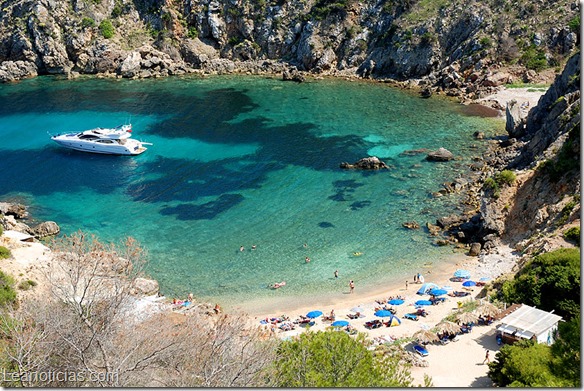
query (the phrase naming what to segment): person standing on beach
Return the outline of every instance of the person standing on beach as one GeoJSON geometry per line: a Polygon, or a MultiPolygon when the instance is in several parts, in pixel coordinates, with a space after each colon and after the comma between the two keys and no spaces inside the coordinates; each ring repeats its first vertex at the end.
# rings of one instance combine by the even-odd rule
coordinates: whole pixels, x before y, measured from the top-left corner
{"type": "Polygon", "coordinates": [[[355,287],[353,280],[350,280],[349,284],[350,290],[351,295],[354,291],[354,287],[355,287]]]}
{"type": "Polygon", "coordinates": [[[405,284],[406,289],[405,287],[406,291],[408,288],[408,282],[406,279],[405,284]]]}
{"type": "Polygon", "coordinates": [[[485,362],[488,363],[490,363],[489,353],[489,349],[488,351],[487,349],[485,358],[482,364],[485,364],[485,362]]]}
{"type": "Polygon", "coordinates": [[[335,278],[338,278],[339,277],[338,270],[335,270],[334,275],[335,278]]]}

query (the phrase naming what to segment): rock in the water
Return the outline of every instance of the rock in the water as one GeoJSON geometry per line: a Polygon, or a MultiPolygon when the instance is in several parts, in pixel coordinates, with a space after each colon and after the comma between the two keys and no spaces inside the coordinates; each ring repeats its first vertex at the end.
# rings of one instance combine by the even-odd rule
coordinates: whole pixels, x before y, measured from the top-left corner
{"type": "Polygon", "coordinates": [[[454,155],[451,152],[444,148],[439,148],[438,150],[429,152],[426,158],[427,160],[432,161],[448,161],[454,159],[454,155]]]}
{"type": "Polygon", "coordinates": [[[452,214],[452,215],[439,218],[437,221],[438,226],[444,229],[446,229],[454,225],[460,224],[464,222],[464,218],[460,215],[452,214]]]}
{"type": "Polygon", "coordinates": [[[31,229],[33,235],[39,238],[43,238],[49,236],[57,235],[60,231],[60,227],[55,222],[51,221],[47,221],[39,224],[31,229]]]}
{"type": "Polygon", "coordinates": [[[138,294],[149,295],[156,295],[159,291],[159,286],[158,281],[139,277],[135,279],[134,286],[135,289],[138,294]]]}
{"type": "Polygon", "coordinates": [[[410,221],[402,223],[402,226],[409,229],[419,229],[420,227],[420,225],[415,221],[410,221]]]}
{"type": "Polygon", "coordinates": [[[295,68],[290,68],[292,69],[287,69],[283,71],[282,80],[287,81],[304,82],[306,77],[295,68]]]}
{"type": "Polygon", "coordinates": [[[432,223],[427,222],[426,226],[431,236],[436,236],[440,233],[440,229],[441,230],[439,226],[431,224],[432,223]]]}
{"type": "Polygon", "coordinates": [[[354,169],[373,170],[382,169],[384,168],[389,169],[385,162],[374,156],[372,157],[363,158],[353,164],[350,164],[346,162],[340,163],[340,168],[349,169],[354,169]]]}
{"type": "Polygon", "coordinates": [[[485,133],[484,132],[476,131],[473,135],[475,139],[480,140],[484,139],[485,135],[485,133]]]}
{"type": "Polygon", "coordinates": [[[482,244],[474,242],[476,243],[472,243],[469,252],[469,256],[476,256],[480,255],[481,247],[481,245],[482,244]]]}

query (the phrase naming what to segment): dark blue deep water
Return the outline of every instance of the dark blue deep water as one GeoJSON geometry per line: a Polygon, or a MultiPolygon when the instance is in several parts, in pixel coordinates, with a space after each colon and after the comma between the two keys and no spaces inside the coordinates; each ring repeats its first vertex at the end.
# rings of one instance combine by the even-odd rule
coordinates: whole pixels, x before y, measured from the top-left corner
{"type": "Polygon", "coordinates": [[[429,194],[440,189],[442,183],[466,174],[472,157],[480,155],[485,146],[472,138],[475,131],[494,133],[500,122],[464,114],[462,106],[439,99],[421,99],[383,84],[325,80],[297,84],[273,78],[223,76],[203,78],[193,77],[135,81],[119,80],[60,80],[41,78],[0,86],[0,199],[27,203],[35,219],[57,221],[65,234],[80,230],[97,235],[103,241],[118,242],[129,235],[136,238],[149,252],[148,272],[161,283],[162,292],[169,296],[193,294],[229,305],[273,298],[296,300],[344,290],[350,277],[362,288],[413,274],[422,264],[447,259],[453,249],[434,246],[424,229],[413,231],[402,228],[402,222],[415,219],[422,225],[459,208],[455,195],[434,199],[429,194]],[[137,157],[95,155],[68,150],[53,143],[47,134],[117,125],[132,122],[134,138],[153,143],[145,153],[137,157]],[[353,162],[364,156],[377,156],[392,166],[390,171],[372,172],[345,171],[338,168],[341,161],[353,162]],[[449,148],[459,159],[448,163],[425,162],[425,154],[402,154],[407,150],[449,148]],[[286,287],[275,292],[266,288],[269,283],[286,280],[286,287]],[[342,278],[332,278],[337,268],[342,278]]]}

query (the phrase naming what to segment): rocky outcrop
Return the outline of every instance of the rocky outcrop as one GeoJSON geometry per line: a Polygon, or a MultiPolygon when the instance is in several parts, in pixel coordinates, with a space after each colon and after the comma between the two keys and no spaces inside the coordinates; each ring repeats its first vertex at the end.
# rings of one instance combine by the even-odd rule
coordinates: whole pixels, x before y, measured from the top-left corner
{"type": "Polygon", "coordinates": [[[517,100],[513,99],[507,103],[506,112],[506,130],[511,138],[517,138],[521,137],[525,134],[527,118],[522,112],[517,100]]]}
{"type": "Polygon", "coordinates": [[[454,159],[454,155],[449,151],[446,149],[441,147],[438,150],[429,152],[426,157],[426,160],[442,162],[447,161],[454,159]]]}
{"type": "Polygon", "coordinates": [[[375,157],[371,157],[363,158],[353,164],[351,164],[344,162],[340,164],[340,168],[347,169],[353,169],[372,170],[385,169],[389,169],[389,166],[378,158],[374,156],[375,157]]]}
{"type": "Polygon", "coordinates": [[[134,280],[133,293],[134,294],[142,296],[142,295],[147,296],[155,295],[159,293],[159,284],[156,280],[139,277],[134,280]]]}
{"type": "Polygon", "coordinates": [[[484,156],[485,164],[480,184],[489,177],[492,184],[481,189],[480,204],[476,214],[458,223],[453,217],[439,221],[441,227],[447,229],[452,238],[467,244],[480,243],[482,253],[494,251],[501,242],[515,246],[526,253],[551,249],[549,241],[562,242],[564,246],[572,246],[562,239],[565,226],[580,224],[580,93],[579,89],[580,73],[580,53],[569,60],[562,72],[536,106],[529,112],[525,129],[519,139],[510,139],[491,145],[493,149],[484,156]],[[504,170],[511,171],[517,178],[510,183],[498,183],[496,174],[504,170]],[[496,183],[498,189],[494,190],[492,183],[496,183]]]}
{"type": "Polygon", "coordinates": [[[28,213],[24,204],[16,203],[0,202],[0,213],[3,215],[9,216],[7,215],[13,216],[18,219],[22,219],[27,217],[28,213]]]}
{"type": "Polygon", "coordinates": [[[0,64],[0,82],[9,82],[34,77],[38,75],[36,65],[33,63],[20,60],[18,61],[5,61],[0,64]]]}
{"type": "Polygon", "coordinates": [[[282,75],[282,79],[283,81],[287,81],[304,82],[306,78],[305,77],[305,76],[294,67],[295,68],[285,69],[282,75]]]}
{"type": "Polygon", "coordinates": [[[32,234],[37,238],[43,238],[56,235],[60,232],[60,227],[55,222],[51,221],[47,221],[39,224],[36,226],[30,229],[31,234],[32,234]]]}
{"type": "Polygon", "coordinates": [[[40,223],[33,228],[21,221],[29,216],[25,205],[18,203],[0,202],[0,226],[6,230],[12,230],[32,235],[38,238],[42,238],[58,234],[60,231],[60,227],[55,222],[49,221],[40,223]]]}

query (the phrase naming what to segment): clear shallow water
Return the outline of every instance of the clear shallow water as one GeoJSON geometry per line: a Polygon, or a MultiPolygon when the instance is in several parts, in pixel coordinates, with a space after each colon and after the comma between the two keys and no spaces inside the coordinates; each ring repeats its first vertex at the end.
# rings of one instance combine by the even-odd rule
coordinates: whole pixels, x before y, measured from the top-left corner
{"type": "Polygon", "coordinates": [[[340,289],[332,275],[338,268],[344,284],[351,277],[360,287],[391,279],[419,267],[426,262],[439,262],[452,250],[434,246],[424,230],[411,231],[401,228],[404,221],[432,222],[456,208],[456,197],[430,198],[443,182],[464,174],[471,157],[481,154],[472,135],[476,131],[489,131],[501,125],[492,120],[464,115],[460,105],[436,99],[425,100],[380,84],[325,80],[297,84],[268,78],[228,77],[176,78],[137,81],[95,80],[61,81],[43,77],[0,87],[0,151],[1,155],[0,200],[18,200],[31,206],[31,213],[40,220],[55,220],[66,234],[80,229],[96,234],[102,241],[116,241],[131,235],[150,251],[149,273],[160,282],[163,294],[185,296],[189,291],[204,299],[216,299],[226,304],[261,298],[311,296],[340,289]],[[138,157],[102,156],[67,150],[51,142],[47,132],[78,131],[98,126],[109,127],[132,122],[134,137],[155,144],[138,157]],[[376,173],[339,170],[339,162],[353,162],[364,156],[378,156],[393,168],[376,173]],[[425,154],[403,155],[405,150],[447,148],[462,160],[446,163],[425,162],[425,154]],[[286,280],[286,288],[275,291],[265,288],[269,283],[286,280]]]}

